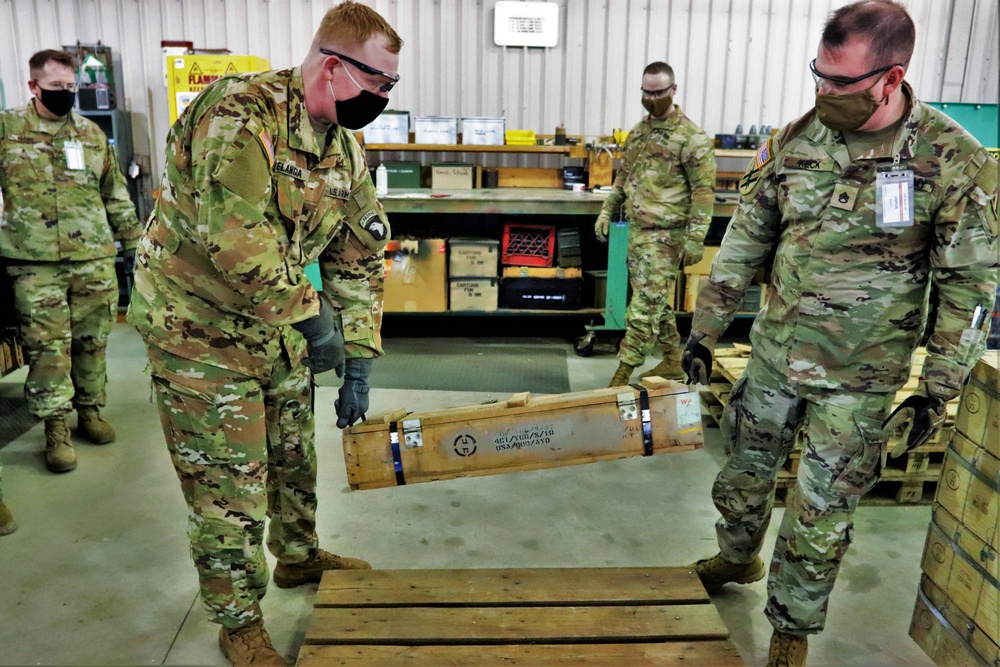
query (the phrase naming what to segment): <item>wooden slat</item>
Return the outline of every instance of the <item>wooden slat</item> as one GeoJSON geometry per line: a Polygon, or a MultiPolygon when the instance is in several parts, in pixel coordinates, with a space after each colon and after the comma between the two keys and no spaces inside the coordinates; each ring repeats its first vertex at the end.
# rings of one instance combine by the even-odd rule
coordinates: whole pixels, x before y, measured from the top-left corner
{"type": "Polygon", "coordinates": [[[306,636],[306,644],[397,644],[401,645],[454,644],[579,643],[619,641],[623,638],[637,642],[726,639],[729,633],[712,604],[670,605],[562,607],[422,607],[316,608],[306,636]]]}
{"type": "Polygon", "coordinates": [[[680,665],[729,667],[743,664],[734,645],[727,641],[682,642],[630,644],[593,644],[489,646],[335,646],[306,645],[299,651],[298,667],[348,666],[409,667],[518,667],[534,666],[557,667],[607,667],[612,666],[635,667],[664,667],[680,665]]]}
{"type": "Polygon", "coordinates": [[[314,605],[320,607],[415,606],[455,606],[582,605],[698,604],[709,603],[709,598],[693,569],[680,567],[656,568],[616,568],[421,570],[330,571],[324,574],[314,605]]]}

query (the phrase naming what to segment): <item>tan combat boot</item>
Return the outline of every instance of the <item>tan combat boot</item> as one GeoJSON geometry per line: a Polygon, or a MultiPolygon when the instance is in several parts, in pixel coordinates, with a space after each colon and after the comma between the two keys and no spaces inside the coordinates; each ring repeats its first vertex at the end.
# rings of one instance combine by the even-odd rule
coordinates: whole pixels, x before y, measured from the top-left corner
{"type": "Polygon", "coordinates": [[[274,648],[262,620],[250,625],[231,630],[224,627],[220,629],[219,644],[225,656],[233,667],[253,666],[274,667],[287,667],[287,663],[284,659],[274,648]]]}
{"type": "Polygon", "coordinates": [[[340,557],[321,549],[317,549],[305,562],[294,564],[284,564],[280,562],[276,565],[273,578],[276,585],[281,588],[289,588],[308,583],[319,583],[322,577],[323,572],[327,570],[372,570],[370,564],[359,559],[340,557]]]}
{"type": "Polygon", "coordinates": [[[0,502],[0,536],[7,535],[14,532],[18,526],[9,509],[3,502],[0,502]]]}
{"type": "Polygon", "coordinates": [[[639,378],[644,378],[652,376],[658,376],[670,380],[686,380],[687,377],[681,366],[681,350],[676,348],[668,351],[664,351],[663,360],[652,369],[641,374],[639,378]]]}
{"type": "Polygon", "coordinates": [[[625,386],[629,384],[630,377],[635,367],[624,363],[620,362],[619,366],[614,375],[608,387],[625,386]]]}
{"type": "Polygon", "coordinates": [[[78,409],[78,431],[84,438],[94,444],[106,444],[112,442],[115,438],[115,432],[112,426],[101,418],[98,406],[80,406],[78,409]]]}
{"type": "Polygon", "coordinates": [[[76,455],[70,439],[69,429],[64,418],[45,419],[46,453],[46,463],[49,470],[58,473],[71,471],[75,469],[77,464],[76,455]]]}
{"type": "Polygon", "coordinates": [[[721,553],[710,558],[697,561],[693,566],[707,592],[712,593],[717,591],[726,583],[748,584],[762,579],[765,575],[765,569],[763,561],[758,555],[753,562],[746,564],[740,564],[732,563],[724,559],[721,553]]]}
{"type": "Polygon", "coordinates": [[[774,630],[770,643],[767,667],[805,667],[808,648],[807,637],[796,635],[774,630]]]}

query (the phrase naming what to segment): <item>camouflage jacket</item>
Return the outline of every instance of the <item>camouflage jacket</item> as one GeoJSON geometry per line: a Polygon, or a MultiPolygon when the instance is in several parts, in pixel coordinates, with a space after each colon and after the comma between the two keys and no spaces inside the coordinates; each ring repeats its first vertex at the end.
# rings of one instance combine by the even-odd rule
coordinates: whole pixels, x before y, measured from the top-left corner
{"type": "Polygon", "coordinates": [[[940,299],[927,349],[923,378],[957,395],[981,346],[961,343],[963,331],[969,328],[976,305],[991,311],[1000,271],[998,267],[997,161],[971,136],[947,116],[913,98],[912,90],[904,83],[911,105],[896,135],[890,154],[899,155],[901,167],[914,171],[914,225],[882,229],[875,224],[875,168],[891,166],[892,159],[851,159],[841,134],[824,127],[811,111],[761,147],[741,183],[741,200],[712,267],[711,277],[699,295],[691,330],[717,336],[726,330],[757,267],[776,251],[766,302],[753,325],[751,336],[755,351],[787,359],[791,381],[804,389],[896,392],[909,378],[912,352],[920,342],[927,318],[929,289],[935,285],[940,299]]]}
{"type": "Polygon", "coordinates": [[[716,180],[716,163],[712,142],[704,132],[683,114],[677,105],[665,119],[659,120],[647,116],[630,131],[624,147],[622,164],[616,176],[612,191],[602,207],[602,214],[610,215],[625,201],[627,219],[641,228],[666,229],[688,228],[692,241],[703,242],[712,218],[716,180]]]}
{"type": "Polygon", "coordinates": [[[259,377],[285,348],[297,363],[304,353],[304,340],[290,325],[319,313],[318,294],[305,275],[305,266],[318,261],[324,290],[342,317],[348,357],[374,357],[382,354],[380,332],[383,285],[382,251],[390,233],[385,214],[377,200],[362,149],[349,130],[334,126],[325,137],[314,132],[305,108],[301,73],[299,68],[222,78],[203,90],[173,126],[167,138],[166,164],[161,195],[140,244],[129,318],[147,342],[182,357],[259,377]]]}
{"type": "Polygon", "coordinates": [[[116,256],[116,238],[126,247],[134,247],[141,231],[125,180],[105,134],[96,124],[73,111],[64,120],[50,121],[39,116],[33,102],[22,108],[0,112],[0,185],[4,198],[4,210],[0,233],[0,256],[16,260],[45,262],[90,260],[116,256]],[[82,146],[84,169],[68,169],[66,144],[82,146]]]}

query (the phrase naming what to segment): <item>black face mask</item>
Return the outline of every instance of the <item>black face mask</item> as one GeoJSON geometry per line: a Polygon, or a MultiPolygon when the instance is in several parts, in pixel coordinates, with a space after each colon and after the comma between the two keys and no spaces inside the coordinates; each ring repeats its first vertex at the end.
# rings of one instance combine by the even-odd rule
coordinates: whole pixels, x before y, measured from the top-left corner
{"type": "Polygon", "coordinates": [[[374,94],[366,90],[362,90],[358,96],[347,100],[339,100],[335,102],[338,124],[349,129],[361,129],[377,118],[387,106],[388,99],[374,94]]]}
{"type": "Polygon", "coordinates": [[[39,87],[41,103],[53,114],[60,117],[68,115],[75,104],[76,97],[76,93],[68,90],[49,90],[39,87]]]}
{"type": "Polygon", "coordinates": [[[338,100],[333,90],[332,81],[328,81],[328,86],[334,98],[338,124],[346,128],[355,130],[363,128],[377,118],[387,105],[389,99],[374,94],[362,88],[351,78],[352,82],[360,89],[360,95],[346,100],[338,100]]]}

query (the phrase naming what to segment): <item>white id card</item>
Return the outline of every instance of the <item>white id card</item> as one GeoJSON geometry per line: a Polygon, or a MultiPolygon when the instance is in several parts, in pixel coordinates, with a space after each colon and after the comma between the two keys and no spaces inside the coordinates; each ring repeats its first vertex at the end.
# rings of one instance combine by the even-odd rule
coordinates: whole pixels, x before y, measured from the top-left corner
{"type": "Polygon", "coordinates": [[[86,166],[84,155],[83,147],[81,143],[74,141],[67,141],[64,145],[64,149],[67,167],[70,170],[84,170],[86,166]]]}
{"type": "Polygon", "coordinates": [[[912,170],[878,171],[876,178],[876,225],[881,228],[902,227],[913,226],[914,175],[912,170]]]}

